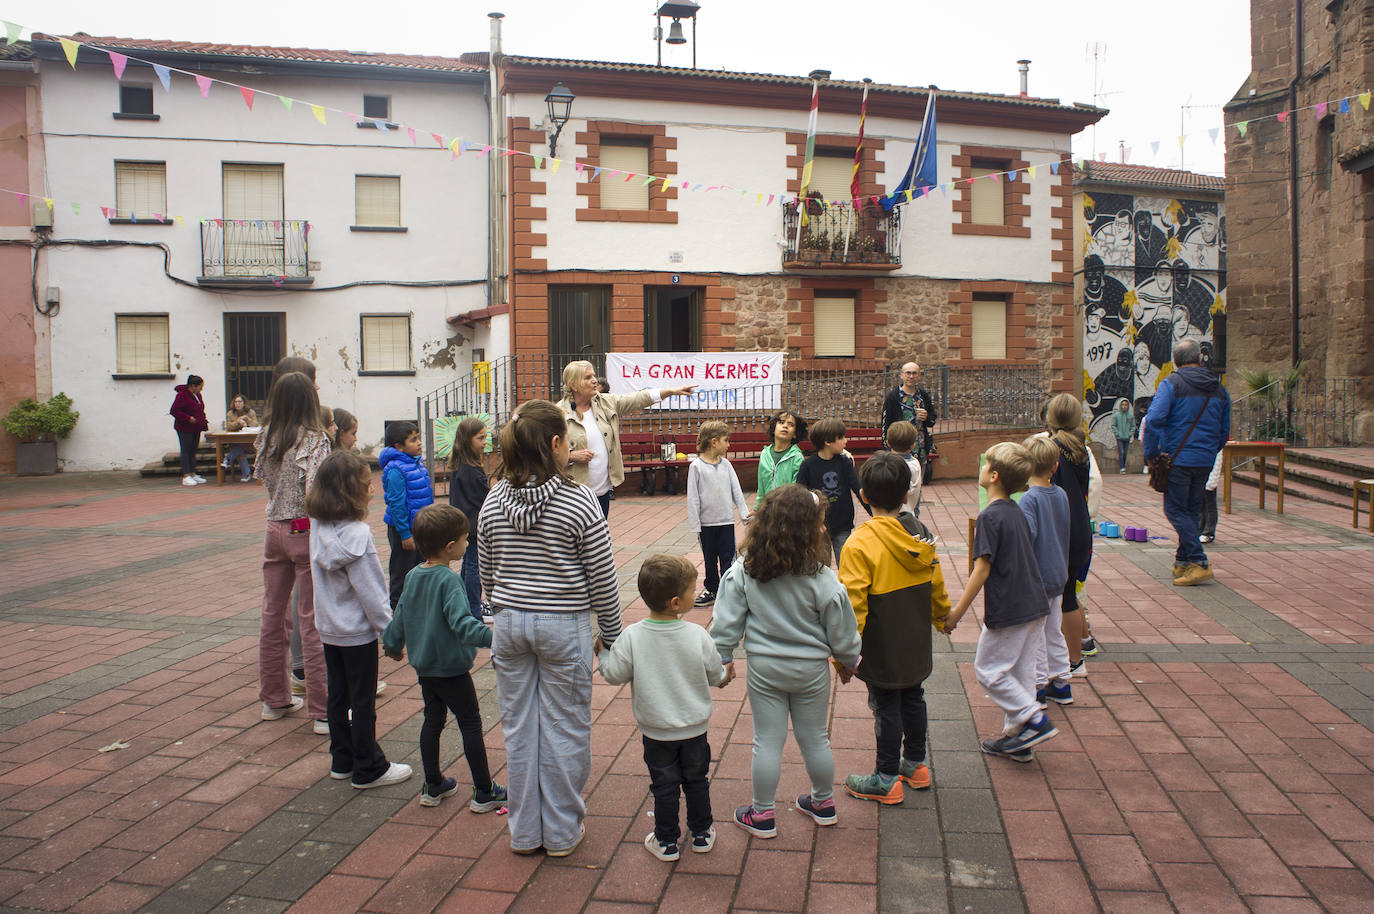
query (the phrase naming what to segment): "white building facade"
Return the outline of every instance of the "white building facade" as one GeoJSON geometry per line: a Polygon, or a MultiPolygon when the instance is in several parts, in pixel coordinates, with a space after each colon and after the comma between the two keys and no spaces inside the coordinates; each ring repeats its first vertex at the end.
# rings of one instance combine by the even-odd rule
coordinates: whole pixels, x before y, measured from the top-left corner
{"type": "Polygon", "coordinates": [[[53,226],[39,258],[39,294],[61,301],[50,322],[51,390],[67,392],[83,416],[59,451],[65,469],[135,468],[175,447],[169,409],[175,384],[200,374],[211,428],[218,428],[230,398],[240,392],[261,409],[271,368],[284,355],[305,356],[317,365],[321,403],[357,414],[363,450],[378,447],[386,420],[415,417],[417,396],[470,369],[473,360],[503,356],[510,333],[490,298],[488,166],[451,142],[488,143],[487,68],[450,59],[77,37],[84,41],[73,69],[58,42],[38,39],[45,147],[45,191],[53,200],[53,226]],[[130,58],[118,80],[106,49],[130,58]],[[165,90],[152,64],[173,68],[165,90]],[[255,90],[251,109],[238,85],[255,90]],[[204,97],[195,75],[211,78],[204,97]]]}

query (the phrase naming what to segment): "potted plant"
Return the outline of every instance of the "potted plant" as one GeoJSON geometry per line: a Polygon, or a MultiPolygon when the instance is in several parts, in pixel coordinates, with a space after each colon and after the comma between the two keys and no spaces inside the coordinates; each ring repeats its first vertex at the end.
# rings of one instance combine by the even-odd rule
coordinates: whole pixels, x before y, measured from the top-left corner
{"type": "Polygon", "coordinates": [[[79,412],[72,410],[72,400],[62,392],[41,404],[30,398],[23,399],[13,407],[7,416],[0,420],[6,432],[22,440],[17,446],[16,460],[18,475],[50,475],[57,471],[56,439],[68,437],[79,419],[79,412]]]}

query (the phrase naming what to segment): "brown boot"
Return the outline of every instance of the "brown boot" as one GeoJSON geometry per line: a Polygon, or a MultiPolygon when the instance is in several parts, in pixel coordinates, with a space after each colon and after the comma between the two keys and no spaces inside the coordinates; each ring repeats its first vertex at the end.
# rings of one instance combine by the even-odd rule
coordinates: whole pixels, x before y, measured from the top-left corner
{"type": "Polygon", "coordinates": [[[1178,583],[1178,581],[1184,574],[1190,566],[1189,563],[1179,563],[1175,562],[1172,567],[1172,571],[1174,583],[1178,583]]]}
{"type": "Polygon", "coordinates": [[[1204,583],[1212,580],[1214,576],[1209,566],[1191,564],[1182,576],[1178,578],[1173,582],[1175,586],[1192,586],[1204,583]]]}

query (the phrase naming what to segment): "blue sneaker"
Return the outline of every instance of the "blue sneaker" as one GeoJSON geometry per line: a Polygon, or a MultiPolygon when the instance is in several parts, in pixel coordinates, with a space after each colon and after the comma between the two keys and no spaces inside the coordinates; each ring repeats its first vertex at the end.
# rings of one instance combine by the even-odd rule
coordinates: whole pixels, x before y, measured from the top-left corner
{"type": "Polygon", "coordinates": [[[1042,697],[1040,699],[1043,703],[1043,698],[1048,698],[1049,700],[1061,705],[1069,705],[1073,703],[1073,699],[1071,685],[1067,683],[1050,682],[1047,688],[1041,692],[1042,697]]]}
{"type": "Polygon", "coordinates": [[[836,824],[837,820],[836,806],[833,797],[817,804],[809,793],[798,796],[795,804],[798,811],[808,815],[820,826],[830,826],[836,824]]]}
{"type": "Polygon", "coordinates": [[[1009,751],[1002,747],[1003,739],[980,741],[980,749],[986,754],[998,757],[1006,758],[1019,763],[1030,763],[1033,759],[1033,749],[1014,751],[1009,751]]]}
{"type": "Polygon", "coordinates": [[[473,794],[469,804],[469,809],[475,813],[483,813],[496,810],[507,802],[507,792],[505,787],[493,781],[489,789],[474,788],[473,794]]]}
{"type": "Polygon", "coordinates": [[[1042,711],[1047,709],[1046,698],[1046,690],[1045,686],[1038,686],[1036,690],[1035,699],[1036,703],[1042,711]]]}
{"type": "MultiPolygon", "coordinates": [[[[438,784],[431,784],[427,782],[423,785],[419,801],[421,806],[432,807],[439,806],[442,800],[458,792],[459,786],[455,778],[447,777],[438,784]]],[[[331,776],[335,774],[331,770],[331,776]]]]}

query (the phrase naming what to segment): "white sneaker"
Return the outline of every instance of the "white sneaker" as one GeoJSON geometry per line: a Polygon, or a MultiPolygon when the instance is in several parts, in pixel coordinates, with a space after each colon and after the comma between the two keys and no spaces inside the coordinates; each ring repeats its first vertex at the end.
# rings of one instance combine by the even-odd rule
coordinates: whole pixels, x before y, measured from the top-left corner
{"type": "Polygon", "coordinates": [[[330,731],[328,723],[326,720],[314,720],[312,723],[313,732],[318,735],[329,735],[330,731]]]}
{"type": "Polygon", "coordinates": [[[410,765],[392,762],[386,772],[376,780],[363,784],[352,782],[353,789],[368,789],[398,783],[406,780],[413,774],[410,765]]]}
{"type": "Polygon", "coordinates": [[[379,696],[386,690],[387,684],[386,680],[379,680],[376,687],[375,694],[379,696]]]}
{"type": "Polygon", "coordinates": [[[191,487],[199,485],[194,476],[184,476],[181,483],[184,486],[191,487]]]}
{"type": "Polygon", "coordinates": [[[292,696],[290,705],[280,708],[269,706],[264,702],[262,706],[262,711],[261,715],[263,720],[277,720],[292,712],[298,711],[303,708],[305,703],[303,699],[297,696],[292,696]]]}
{"type": "Polygon", "coordinates": [[[193,478],[196,480],[197,484],[205,484],[208,480],[204,477],[198,474],[194,474],[193,478]]]}
{"type": "Polygon", "coordinates": [[[298,677],[292,671],[289,675],[290,687],[293,695],[305,695],[307,690],[306,684],[304,678],[298,677]]]}

